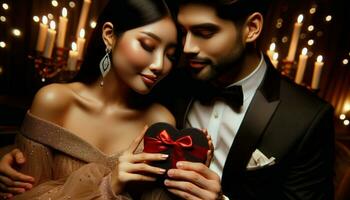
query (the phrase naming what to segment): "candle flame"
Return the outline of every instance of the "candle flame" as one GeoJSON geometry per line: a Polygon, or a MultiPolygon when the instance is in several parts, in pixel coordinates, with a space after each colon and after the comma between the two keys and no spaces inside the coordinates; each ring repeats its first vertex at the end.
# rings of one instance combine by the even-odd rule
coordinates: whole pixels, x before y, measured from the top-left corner
{"type": "Polygon", "coordinates": [[[279,56],[279,54],[278,53],[274,53],[273,56],[273,60],[277,60],[279,56]]]}
{"type": "Polygon", "coordinates": [[[71,47],[73,51],[77,51],[77,44],[74,42],[73,41],[71,47]]]}
{"type": "Polygon", "coordinates": [[[321,56],[320,54],[317,58],[317,62],[322,62],[323,58],[322,54],[321,56]]]}
{"type": "Polygon", "coordinates": [[[350,111],[350,103],[348,102],[349,103],[345,103],[343,107],[343,111],[346,113],[350,111]]]}
{"type": "Polygon", "coordinates": [[[79,36],[81,37],[79,38],[84,38],[85,36],[85,29],[81,29],[80,32],[79,36]]]}
{"type": "Polygon", "coordinates": [[[302,50],[302,55],[307,55],[308,50],[305,46],[302,50]]]}
{"type": "Polygon", "coordinates": [[[67,17],[67,9],[64,7],[62,10],[62,15],[63,17],[67,17]]]}
{"type": "Polygon", "coordinates": [[[46,25],[48,22],[48,18],[45,16],[43,16],[42,19],[42,23],[46,25]]]}
{"type": "Polygon", "coordinates": [[[276,44],[275,43],[271,43],[270,46],[269,50],[272,51],[274,51],[276,47],[276,44]]]}
{"type": "Polygon", "coordinates": [[[51,21],[50,24],[50,29],[54,30],[56,28],[56,24],[55,21],[51,21]]]}
{"type": "Polygon", "coordinates": [[[302,14],[301,13],[298,17],[297,21],[299,24],[303,22],[303,18],[304,18],[302,14]]]}

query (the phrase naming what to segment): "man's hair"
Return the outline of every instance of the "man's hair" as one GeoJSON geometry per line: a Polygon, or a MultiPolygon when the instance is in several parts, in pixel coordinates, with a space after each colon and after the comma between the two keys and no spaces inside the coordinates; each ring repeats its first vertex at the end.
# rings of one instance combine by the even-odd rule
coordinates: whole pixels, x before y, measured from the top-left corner
{"type": "Polygon", "coordinates": [[[188,4],[193,3],[207,5],[212,7],[216,9],[217,14],[220,18],[230,20],[236,23],[243,22],[244,22],[247,17],[251,14],[255,12],[259,12],[260,13],[264,16],[267,12],[270,5],[271,0],[179,0],[179,6],[188,4]]]}

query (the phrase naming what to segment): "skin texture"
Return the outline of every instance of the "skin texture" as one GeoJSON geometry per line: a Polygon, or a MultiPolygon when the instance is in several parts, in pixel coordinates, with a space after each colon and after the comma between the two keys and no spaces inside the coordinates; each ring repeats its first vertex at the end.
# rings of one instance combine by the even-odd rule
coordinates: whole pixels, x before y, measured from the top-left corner
{"type": "MultiPolygon", "coordinates": [[[[195,62],[189,66],[193,71],[194,78],[213,82],[223,86],[239,80],[251,73],[255,68],[260,60],[260,56],[255,49],[247,48],[247,46],[252,46],[260,34],[262,26],[262,16],[258,13],[251,14],[241,26],[238,26],[231,21],[222,19],[217,16],[215,10],[211,7],[195,4],[190,4],[181,7],[178,17],[179,22],[185,35],[183,41],[185,58],[197,58],[204,58],[204,62],[195,62]],[[215,33],[211,33],[212,29],[208,30],[201,25],[208,24],[218,28],[215,33]],[[216,45],[214,49],[212,41],[221,42],[222,46],[216,45]],[[202,35],[206,35],[210,32],[209,37],[202,35]]],[[[184,199],[216,199],[221,197],[221,188],[219,176],[211,170],[204,164],[186,162],[179,162],[177,169],[168,170],[168,175],[171,179],[165,180],[165,184],[170,192],[184,199]]],[[[108,44],[114,44],[112,39],[108,44]]]]}
{"type": "MultiPolygon", "coordinates": [[[[112,68],[105,78],[103,88],[99,86],[101,79],[90,85],[78,82],[66,84],[53,84],[46,86],[39,90],[34,99],[30,111],[34,115],[63,127],[110,156],[118,152],[123,152],[117,162],[117,166],[112,173],[112,186],[116,194],[122,192],[126,184],[131,181],[154,181],[155,179],[152,175],[163,174],[165,170],[148,165],[145,161],[154,161],[167,159],[167,155],[159,154],[142,153],[134,154],[142,139],[147,125],[159,122],[165,122],[175,125],[175,121],[172,115],[164,106],[155,103],[140,109],[136,107],[131,103],[135,98],[135,92],[139,94],[147,94],[158,81],[168,74],[172,67],[172,57],[175,52],[175,46],[177,42],[176,28],[174,23],[168,16],[153,23],[124,32],[119,38],[113,33],[114,24],[108,22],[104,23],[102,36],[107,48],[112,48],[112,68]],[[144,81],[143,75],[152,76],[152,81],[144,81]]],[[[14,194],[21,193],[33,187],[34,178],[15,171],[11,166],[25,164],[25,159],[22,153],[17,149],[4,156],[0,162],[0,180],[3,197],[10,197],[14,194]]]]}
{"type": "MultiPolygon", "coordinates": [[[[195,4],[187,4],[179,8],[178,20],[184,34],[183,44],[184,48],[183,50],[188,66],[192,72],[194,78],[199,80],[208,81],[223,87],[234,82],[242,79],[251,73],[258,64],[260,57],[256,50],[251,49],[260,34],[262,26],[262,16],[258,13],[254,13],[249,16],[243,24],[239,26],[231,21],[219,18],[213,8],[205,5],[195,4]]],[[[177,169],[172,169],[167,172],[169,177],[164,183],[170,192],[182,198],[194,200],[205,199],[222,199],[220,177],[205,165],[200,163],[184,162],[177,162],[177,169]]]]}

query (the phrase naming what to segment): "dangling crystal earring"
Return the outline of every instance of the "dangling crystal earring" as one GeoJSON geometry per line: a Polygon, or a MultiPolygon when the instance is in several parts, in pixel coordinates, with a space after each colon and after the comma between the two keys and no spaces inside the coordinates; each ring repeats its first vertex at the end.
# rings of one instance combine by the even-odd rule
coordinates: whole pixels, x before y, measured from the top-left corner
{"type": "Polygon", "coordinates": [[[106,48],[106,55],[101,59],[103,60],[101,60],[99,65],[102,77],[102,82],[101,80],[100,86],[103,87],[103,80],[106,75],[107,75],[111,68],[111,61],[109,55],[111,52],[111,48],[107,47],[106,48]]]}

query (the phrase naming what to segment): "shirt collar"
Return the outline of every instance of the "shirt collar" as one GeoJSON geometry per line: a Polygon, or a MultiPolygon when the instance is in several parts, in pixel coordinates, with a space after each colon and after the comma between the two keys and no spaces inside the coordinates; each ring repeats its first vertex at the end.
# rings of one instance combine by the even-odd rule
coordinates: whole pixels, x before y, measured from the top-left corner
{"type": "Polygon", "coordinates": [[[255,92],[259,86],[262,81],[266,71],[267,67],[263,54],[261,52],[261,58],[259,63],[255,70],[243,79],[229,85],[228,87],[235,85],[241,85],[242,87],[244,97],[244,101],[252,95],[256,93],[255,92]]]}

